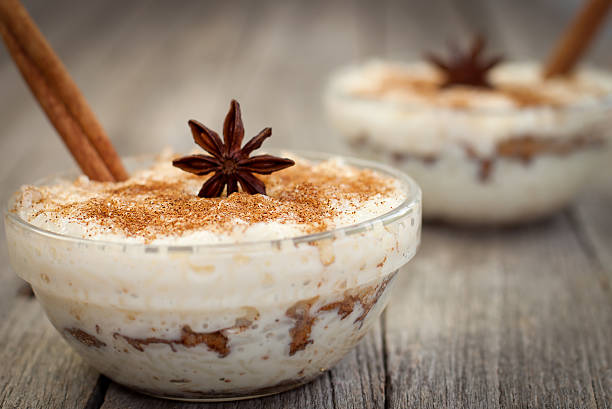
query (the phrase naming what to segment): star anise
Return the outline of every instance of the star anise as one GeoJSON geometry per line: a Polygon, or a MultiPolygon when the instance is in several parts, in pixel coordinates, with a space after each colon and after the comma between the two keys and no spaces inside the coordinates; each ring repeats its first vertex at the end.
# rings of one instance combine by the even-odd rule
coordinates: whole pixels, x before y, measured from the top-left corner
{"type": "Polygon", "coordinates": [[[487,77],[489,71],[503,60],[502,56],[487,58],[482,57],[482,52],[486,43],[482,36],[477,36],[474,40],[469,50],[463,51],[459,49],[453,44],[450,45],[451,53],[451,57],[446,60],[432,53],[427,53],[426,57],[428,61],[437,67],[443,72],[445,79],[440,88],[450,87],[456,85],[466,85],[476,87],[489,88],[493,88],[487,77]]]}
{"type": "Polygon", "coordinates": [[[212,156],[197,154],[184,157],[173,161],[173,166],[197,175],[206,175],[214,171],[213,176],[206,181],[199,192],[198,197],[219,197],[227,185],[227,196],[238,191],[238,183],[242,190],[250,194],[266,194],[264,183],[252,174],[268,174],[294,165],[294,161],[265,154],[249,157],[253,151],[260,148],[264,140],[272,135],[272,128],[265,128],[254,137],[241,148],[244,135],[244,130],[239,103],[232,99],[229,111],[225,118],[223,130],[223,143],[218,134],[197,121],[193,120],[188,121],[195,142],[212,156]]]}

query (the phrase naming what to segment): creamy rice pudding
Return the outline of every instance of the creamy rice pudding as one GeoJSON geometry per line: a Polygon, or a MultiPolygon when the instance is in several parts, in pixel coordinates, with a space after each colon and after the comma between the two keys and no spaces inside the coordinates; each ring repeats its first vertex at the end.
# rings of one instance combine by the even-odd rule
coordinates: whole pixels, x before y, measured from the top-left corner
{"type": "MultiPolygon", "coordinates": [[[[196,197],[204,179],[172,167],[170,155],[165,154],[124,182],[102,183],[71,176],[54,178],[37,185],[23,187],[11,200],[5,222],[11,263],[20,276],[30,283],[54,326],[90,364],[115,381],[148,394],[178,399],[211,400],[235,399],[275,393],[305,383],[335,364],[366,332],[387,303],[389,291],[399,269],[414,255],[420,238],[420,190],[410,179],[383,166],[355,160],[293,157],[297,165],[262,178],[268,195],[239,192],[214,198],[196,197]]],[[[142,168],[143,160],[127,161],[129,168],[142,168]]]]}
{"type": "Polygon", "coordinates": [[[612,75],[592,69],[581,69],[568,78],[542,79],[540,65],[533,63],[507,63],[496,66],[488,74],[488,86],[480,87],[465,85],[446,86],[443,72],[431,64],[421,63],[403,64],[384,61],[372,61],[365,64],[346,68],[332,77],[326,95],[327,110],[333,124],[357,154],[387,161],[410,173],[423,188],[425,196],[425,217],[467,223],[514,223],[543,216],[566,205],[589,178],[590,173],[604,156],[602,152],[609,142],[612,106],[612,75]]]}

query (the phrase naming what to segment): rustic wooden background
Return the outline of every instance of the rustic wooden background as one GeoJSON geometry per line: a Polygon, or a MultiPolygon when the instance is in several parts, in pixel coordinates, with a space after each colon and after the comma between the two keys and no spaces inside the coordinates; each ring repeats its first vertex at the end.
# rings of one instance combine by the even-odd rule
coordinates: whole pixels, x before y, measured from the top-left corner
{"type": "MultiPolygon", "coordinates": [[[[0,402],[1,408],[128,408],[215,407],[384,408],[417,407],[612,407],[612,165],[608,164],[577,204],[553,218],[530,226],[499,230],[465,230],[442,226],[425,226],[421,251],[402,275],[390,305],[377,327],[336,368],[305,387],[270,398],[220,405],[185,405],[142,397],[113,384],[85,365],[56,334],[34,299],[18,294],[21,284],[8,265],[3,235],[0,241],[0,402]]],[[[326,122],[321,108],[321,92],[327,76],[336,66],[376,56],[404,59],[418,58],[423,49],[440,49],[448,38],[464,37],[477,30],[487,34],[492,50],[502,50],[511,58],[543,58],[577,6],[579,1],[367,1],[194,1],[168,2],[101,0],[23,0],[83,90],[122,155],[157,151],[167,144],[182,152],[192,147],[186,123],[192,116],[219,129],[231,97],[241,101],[248,135],[270,124],[275,129],[272,146],[337,151],[341,150],[326,122]]],[[[3,202],[19,185],[73,165],[71,159],[26,88],[4,49],[0,48],[0,198],[3,202]]],[[[612,69],[612,28],[610,23],[588,55],[593,63],[612,69]]]]}

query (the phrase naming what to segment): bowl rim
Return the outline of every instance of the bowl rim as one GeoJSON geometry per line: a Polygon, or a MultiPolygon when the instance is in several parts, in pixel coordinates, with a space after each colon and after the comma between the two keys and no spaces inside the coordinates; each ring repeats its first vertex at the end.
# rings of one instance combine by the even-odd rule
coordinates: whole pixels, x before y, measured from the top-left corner
{"type": "MultiPolygon", "coordinates": [[[[378,105],[392,109],[399,109],[416,113],[429,112],[451,112],[463,115],[491,115],[503,117],[528,113],[547,112],[562,113],[573,112],[577,113],[612,109],[612,91],[604,93],[599,96],[593,96],[593,103],[572,103],[558,106],[552,105],[495,107],[465,107],[441,106],[430,104],[423,104],[390,100],[383,98],[350,94],[342,87],[341,80],[348,75],[357,73],[372,63],[388,64],[405,67],[426,65],[426,62],[418,60],[409,61],[375,58],[344,65],[332,72],[327,83],[325,96],[345,102],[366,103],[378,105]]],[[[600,74],[606,74],[612,82],[612,71],[601,69],[587,65],[579,69],[584,72],[592,72],[600,74]]],[[[521,65],[528,64],[539,65],[536,61],[528,60],[512,60],[504,63],[512,65],[521,65]]]]}
{"type": "MultiPolygon", "coordinates": [[[[398,180],[406,187],[407,197],[399,206],[381,215],[350,225],[315,233],[271,239],[224,243],[207,243],[203,244],[186,242],[172,243],[148,243],[120,241],[100,240],[78,237],[56,232],[39,227],[23,219],[17,214],[9,210],[11,203],[14,199],[14,194],[10,196],[8,200],[4,202],[2,208],[5,219],[30,232],[47,238],[84,245],[107,246],[121,246],[124,250],[133,249],[140,249],[146,252],[156,253],[161,251],[176,252],[191,252],[200,249],[231,250],[269,245],[278,248],[285,242],[291,242],[295,245],[302,243],[309,243],[356,234],[371,230],[375,225],[381,224],[385,226],[401,219],[408,214],[415,213],[421,205],[421,190],[419,186],[410,176],[383,163],[337,154],[321,152],[300,150],[277,150],[271,149],[266,151],[270,153],[293,154],[301,158],[318,162],[329,159],[336,158],[343,160],[346,164],[363,169],[370,169],[394,178],[398,180]]],[[[83,174],[79,169],[72,168],[40,179],[32,184],[38,186],[68,178],[73,179],[83,174]]],[[[154,160],[159,154],[142,154],[122,158],[126,164],[135,161],[142,162],[154,160]]]]}

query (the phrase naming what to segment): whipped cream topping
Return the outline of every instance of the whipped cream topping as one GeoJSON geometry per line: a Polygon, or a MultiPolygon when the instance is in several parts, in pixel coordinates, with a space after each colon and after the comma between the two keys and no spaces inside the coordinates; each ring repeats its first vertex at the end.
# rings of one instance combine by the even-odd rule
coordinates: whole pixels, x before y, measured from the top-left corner
{"type": "Polygon", "coordinates": [[[24,220],[42,229],[75,237],[107,241],[170,244],[206,244],[244,242],[288,238],[352,225],[384,214],[397,207],[407,199],[407,188],[395,179],[370,170],[351,167],[338,158],[314,164],[304,159],[289,155],[296,162],[295,166],[268,176],[258,176],[265,182],[268,195],[251,195],[241,192],[218,198],[207,199],[197,197],[197,193],[206,178],[187,174],[171,165],[172,153],[161,154],[150,168],[135,172],[128,181],[115,183],[93,182],[82,176],[73,181],[64,181],[48,186],[24,186],[14,196],[11,210],[24,220]]]}
{"type": "Polygon", "coordinates": [[[501,64],[490,71],[490,80],[494,87],[490,89],[462,86],[456,86],[440,89],[443,78],[439,70],[427,63],[410,63],[406,64],[373,60],[363,65],[351,67],[335,76],[332,80],[333,90],[344,95],[381,99],[390,102],[419,105],[425,104],[440,107],[494,109],[543,106],[548,107],[560,107],[589,105],[601,102],[601,98],[610,97],[612,93],[612,76],[604,72],[593,69],[581,69],[568,78],[543,79],[541,75],[541,65],[531,62],[511,63],[501,64]]]}

